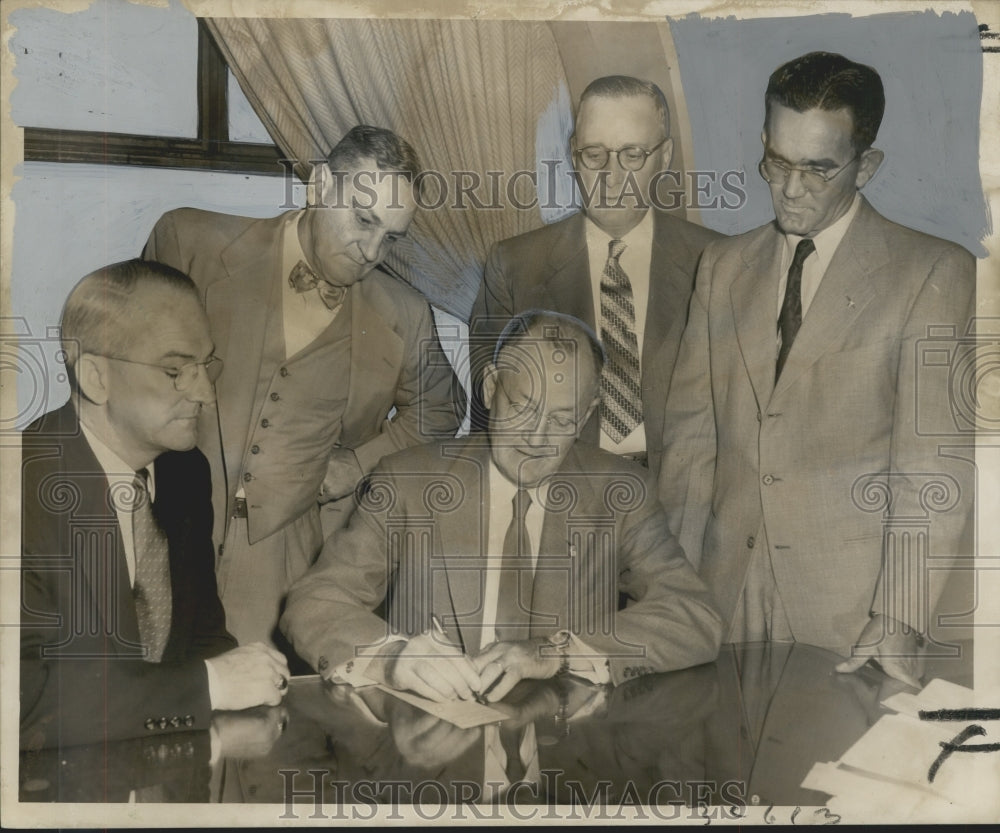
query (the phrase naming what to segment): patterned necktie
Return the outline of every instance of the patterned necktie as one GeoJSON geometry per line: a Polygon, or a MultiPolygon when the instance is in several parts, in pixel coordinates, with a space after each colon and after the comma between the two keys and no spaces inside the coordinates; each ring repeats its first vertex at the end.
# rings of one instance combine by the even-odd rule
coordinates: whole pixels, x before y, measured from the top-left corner
{"type": "Polygon", "coordinates": [[[135,494],[132,514],[133,542],[135,557],[135,578],[133,588],[140,638],[148,651],[146,661],[160,662],[169,637],[171,622],[172,597],[168,543],[165,535],[153,516],[151,501],[147,485],[148,470],[144,468],[136,473],[133,483],[135,494]]]}
{"type": "Polygon", "coordinates": [[[512,517],[505,534],[495,628],[498,641],[516,641],[528,639],[533,581],[533,572],[531,562],[531,546],[526,524],[526,516],[533,500],[527,490],[522,488],[518,490],[512,501],[512,517]]]}
{"type": "Polygon", "coordinates": [[[802,321],[801,282],[803,265],[808,256],[816,250],[813,240],[809,238],[803,238],[797,245],[788,273],[786,290],[778,321],[778,327],[781,337],[781,344],[776,365],[775,382],[779,378],[802,321]]]}
{"type": "Polygon", "coordinates": [[[304,260],[299,260],[289,275],[289,284],[299,293],[304,293],[316,289],[325,306],[331,310],[342,304],[347,292],[347,287],[337,286],[329,283],[325,280],[319,278],[304,260]]]}
{"type": "Polygon", "coordinates": [[[616,442],[621,442],[643,421],[642,410],[639,355],[635,326],[635,317],[632,288],[628,277],[619,264],[619,259],[626,246],[620,239],[609,242],[609,255],[601,279],[601,315],[600,334],[607,356],[601,380],[602,401],[600,411],[602,429],[616,442]]]}

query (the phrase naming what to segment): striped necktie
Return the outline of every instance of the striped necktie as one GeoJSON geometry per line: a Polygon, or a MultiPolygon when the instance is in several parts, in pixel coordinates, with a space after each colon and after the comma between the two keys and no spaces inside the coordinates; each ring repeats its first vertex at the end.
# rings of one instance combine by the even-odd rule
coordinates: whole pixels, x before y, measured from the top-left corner
{"type": "Polygon", "coordinates": [[[628,277],[620,265],[619,259],[626,246],[620,239],[609,242],[609,255],[602,275],[600,297],[601,313],[600,336],[608,357],[601,378],[602,401],[600,411],[602,429],[616,442],[621,442],[643,421],[639,356],[632,288],[628,277]]]}

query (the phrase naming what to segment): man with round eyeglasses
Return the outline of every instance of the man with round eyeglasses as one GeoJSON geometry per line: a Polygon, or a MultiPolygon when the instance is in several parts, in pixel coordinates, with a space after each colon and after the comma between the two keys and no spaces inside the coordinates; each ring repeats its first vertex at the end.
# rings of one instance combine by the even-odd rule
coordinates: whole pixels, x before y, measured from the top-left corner
{"type": "MultiPolygon", "coordinates": [[[[591,81],[581,96],[570,148],[584,211],[539,229],[498,243],[487,258],[484,280],[474,307],[470,329],[473,379],[479,382],[500,329],[512,315],[530,308],[547,308],[573,315],[593,326],[609,355],[601,383],[601,404],[582,433],[582,440],[649,466],[654,475],[659,467],[664,405],[686,316],[697,263],[706,244],[720,235],[665,212],[657,187],[670,163],[673,150],[667,101],[657,84],[627,76],[608,76],[591,81]]],[[[480,392],[474,383],[473,424],[484,428],[486,419],[480,392]]]]}
{"type": "Polygon", "coordinates": [[[952,424],[948,391],[920,362],[920,342],[936,331],[964,336],[975,298],[975,259],[958,245],[897,225],[881,216],[860,193],[879,168],[885,154],[873,146],[886,104],[878,72],[837,54],[816,51],[787,62],[770,75],[759,172],[769,187],[776,220],[745,234],[709,245],[703,257],[666,409],[660,495],[685,551],[696,559],[726,621],[727,641],[794,640],[830,648],[850,657],[838,668],[850,672],[874,658],[889,675],[917,686],[923,644],[950,560],[961,550],[972,510],[972,464],[960,454],[939,452],[940,439],[920,426],[952,424]],[[902,527],[916,519],[923,525],[911,540],[902,527]],[[930,509],[925,491],[930,488],[943,499],[930,509]]]}
{"type": "Polygon", "coordinates": [[[80,280],[62,310],[61,338],[73,391],[72,400],[28,426],[22,437],[22,507],[20,723],[22,749],[69,746],[209,728],[212,711],[278,704],[287,690],[289,669],[281,653],[260,643],[238,647],[228,631],[215,582],[209,464],[196,446],[199,413],[215,404],[214,380],[221,368],[195,284],[183,273],[158,263],[133,260],[107,266],[80,280]]]}

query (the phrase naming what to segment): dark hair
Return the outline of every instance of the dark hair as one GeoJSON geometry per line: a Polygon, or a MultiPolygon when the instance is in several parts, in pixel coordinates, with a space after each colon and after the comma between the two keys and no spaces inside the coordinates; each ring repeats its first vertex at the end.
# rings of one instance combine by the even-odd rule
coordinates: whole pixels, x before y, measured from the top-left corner
{"type": "Polygon", "coordinates": [[[774,102],[801,113],[816,108],[828,111],[850,109],[853,121],[852,144],[855,151],[859,153],[870,148],[877,135],[885,109],[885,94],[880,76],[872,67],[854,62],[839,54],[824,52],[812,52],[786,63],[774,71],[770,77],[765,95],[766,115],[765,126],[774,102]]]}
{"type": "Polygon", "coordinates": [[[373,158],[380,170],[400,172],[411,183],[421,172],[421,166],[417,155],[412,146],[393,132],[387,129],[368,125],[357,125],[347,132],[330,152],[327,161],[333,171],[345,171],[355,167],[363,158],[373,158]]]}
{"type": "Polygon", "coordinates": [[[75,382],[74,369],[80,353],[117,354],[127,351],[133,331],[127,325],[130,315],[129,302],[136,290],[145,285],[155,285],[189,293],[201,304],[198,288],[188,276],[174,268],[157,262],[132,259],[105,266],[83,277],[71,291],[64,305],[61,318],[60,333],[65,362],[71,378],[75,382]]]}
{"type": "Polygon", "coordinates": [[[621,98],[637,96],[646,96],[654,102],[657,112],[663,123],[665,135],[669,136],[670,121],[669,110],[666,99],[660,87],[653,82],[636,78],[629,76],[614,75],[598,78],[589,83],[580,97],[580,106],[587,99],[591,97],[621,98]]]}
{"type": "Polygon", "coordinates": [[[499,367],[500,353],[507,347],[516,343],[530,335],[535,339],[564,346],[576,355],[580,341],[585,342],[593,359],[595,374],[595,380],[599,378],[605,364],[606,356],[604,348],[593,329],[580,319],[570,315],[549,310],[529,309],[516,315],[505,325],[498,338],[493,355],[493,364],[499,367]]]}

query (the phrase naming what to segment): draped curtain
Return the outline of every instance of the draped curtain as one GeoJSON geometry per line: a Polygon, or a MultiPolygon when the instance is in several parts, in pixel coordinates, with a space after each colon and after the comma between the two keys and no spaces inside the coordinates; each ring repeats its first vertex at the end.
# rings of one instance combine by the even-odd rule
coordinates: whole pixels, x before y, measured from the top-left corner
{"type": "MultiPolygon", "coordinates": [[[[535,172],[546,203],[557,203],[556,195],[545,192],[544,183],[554,180],[561,195],[565,194],[566,146],[572,123],[567,87],[557,48],[548,25],[524,21],[216,18],[207,21],[228,65],[275,142],[288,158],[297,160],[296,173],[306,179],[312,160],[321,160],[352,125],[363,123],[391,128],[414,146],[425,168],[442,174],[428,178],[423,204],[432,206],[444,192],[443,206],[419,210],[408,237],[398,243],[386,264],[425,294],[432,303],[467,321],[477,291],[487,251],[494,242],[540,226],[542,221],[531,178],[516,171],[535,172]],[[460,197],[455,172],[470,171],[483,182],[474,192],[485,206],[477,208],[470,196],[460,197]],[[490,171],[498,186],[499,199],[492,199],[490,171]],[[551,160],[561,160],[558,176],[551,160]]],[[[459,178],[467,186],[476,180],[467,176],[459,178]]]]}

